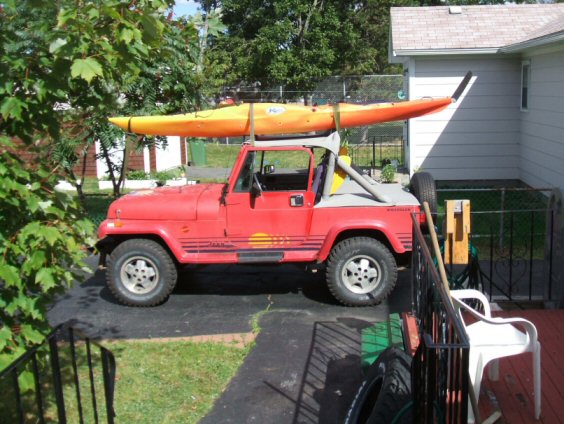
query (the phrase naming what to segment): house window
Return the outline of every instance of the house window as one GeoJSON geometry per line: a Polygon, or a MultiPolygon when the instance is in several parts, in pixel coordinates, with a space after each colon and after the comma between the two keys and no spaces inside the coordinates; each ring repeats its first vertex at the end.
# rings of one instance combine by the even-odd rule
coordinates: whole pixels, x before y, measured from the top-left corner
{"type": "Polygon", "coordinates": [[[521,87],[521,110],[524,111],[528,110],[529,104],[529,98],[530,76],[530,61],[524,61],[522,64],[521,87]]]}

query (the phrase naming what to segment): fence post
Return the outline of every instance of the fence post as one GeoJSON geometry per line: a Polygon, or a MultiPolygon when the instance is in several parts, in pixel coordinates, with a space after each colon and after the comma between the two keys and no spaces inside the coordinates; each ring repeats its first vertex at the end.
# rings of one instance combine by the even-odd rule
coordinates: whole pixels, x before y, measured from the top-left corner
{"type": "Polygon", "coordinates": [[[375,136],[373,136],[372,141],[372,168],[376,168],[376,154],[375,149],[376,143],[375,136]]]}
{"type": "Polygon", "coordinates": [[[64,398],[62,384],[60,365],[58,351],[57,341],[56,337],[52,337],[49,341],[52,371],[53,373],[53,382],[58,414],[58,420],[60,424],[66,424],[66,416],[64,398]]]}
{"type": "Polygon", "coordinates": [[[500,217],[500,223],[499,234],[500,232],[499,241],[499,247],[500,251],[503,251],[504,247],[504,218],[505,202],[505,198],[506,192],[505,188],[501,188],[501,193],[500,210],[501,210],[500,217]]]}
{"type": "Polygon", "coordinates": [[[550,196],[547,212],[547,226],[545,246],[545,259],[546,285],[544,292],[544,300],[547,307],[554,308],[560,308],[564,307],[564,270],[561,265],[564,261],[564,188],[554,188],[550,196]]]}
{"type": "Polygon", "coordinates": [[[103,347],[101,347],[101,353],[103,376],[106,405],[107,420],[108,424],[113,424],[114,422],[115,412],[113,403],[114,397],[114,388],[116,373],[116,364],[113,355],[103,347]]]}

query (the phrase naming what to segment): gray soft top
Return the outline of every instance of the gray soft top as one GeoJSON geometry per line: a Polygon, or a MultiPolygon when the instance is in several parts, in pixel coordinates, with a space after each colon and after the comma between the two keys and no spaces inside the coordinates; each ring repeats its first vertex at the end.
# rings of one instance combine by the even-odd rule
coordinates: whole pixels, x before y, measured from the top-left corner
{"type": "Polygon", "coordinates": [[[403,188],[401,184],[396,183],[388,184],[379,183],[368,177],[366,177],[370,184],[375,186],[380,193],[393,200],[393,204],[378,201],[354,180],[347,178],[336,192],[326,199],[321,199],[315,206],[316,208],[333,207],[353,207],[366,206],[371,207],[396,206],[412,206],[420,204],[418,200],[410,193],[403,188]]]}

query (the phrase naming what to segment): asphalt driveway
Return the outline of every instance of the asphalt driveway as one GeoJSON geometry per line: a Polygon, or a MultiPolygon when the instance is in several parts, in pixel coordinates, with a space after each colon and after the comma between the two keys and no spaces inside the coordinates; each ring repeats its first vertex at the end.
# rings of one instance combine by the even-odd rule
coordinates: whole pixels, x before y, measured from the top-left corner
{"type": "MultiPolygon", "coordinates": [[[[259,322],[261,329],[254,348],[239,371],[203,423],[341,423],[362,379],[360,368],[360,330],[385,319],[389,313],[410,310],[409,270],[401,271],[398,285],[388,300],[379,306],[367,308],[349,308],[336,304],[325,286],[324,273],[310,274],[293,265],[273,266],[255,266],[215,265],[190,269],[182,273],[176,289],[163,305],[150,308],[134,308],[118,304],[104,284],[104,271],[96,270],[82,285],[77,285],[58,301],[48,315],[53,325],[71,320],[90,337],[111,339],[177,337],[247,332],[251,330],[253,316],[268,309],[259,322]]],[[[98,259],[92,256],[88,261],[94,269],[98,259]]]]}

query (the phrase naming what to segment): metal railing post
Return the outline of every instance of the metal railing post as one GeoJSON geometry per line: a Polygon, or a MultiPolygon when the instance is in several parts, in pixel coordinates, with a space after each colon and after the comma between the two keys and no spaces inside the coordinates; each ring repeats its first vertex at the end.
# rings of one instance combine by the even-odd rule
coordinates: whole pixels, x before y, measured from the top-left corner
{"type": "MultiPolygon", "coordinates": [[[[49,419],[61,424],[67,423],[69,419],[66,408],[72,401],[73,395],[65,399],[65,389],[76,391],[76,410],[71,408],[70,420],[74,423],[89,421],[84,418],[83,395],[80,390],[79,372],[81,368],[76,348],[77,333],[67,325],[60,325],[48,335],[43,342],[33,346],[0,372],[0,382],[10,384],[10,389],[2,393],[3,406],[9,407],[0,420],[23,423],[33,417],[34,422],[45,423],[45,411],[49,411],[49,419]],[[34,380],[33,390],[20,387],[20,375],[29,370],[33,376],[34,380]],[[46,368],[46,375],[42,380],[40,376],[40,365],[46,368]],[[69,340],[70,356],[65,349],[69,340]],[[68,335],[61,333],[65,330],[69,330],[68,335]],[[47,396],[42,395],[47,390],[47,396]],[[67,373],[69,378],[64,378],[67,373]]],[[[101,351],[102,371],[108,423],[113,424],[115,415],[113,402],[116,372],[116,363],[113,355],[109,350],[99,345],[101,351]]],[[[91,388],[94,422],[99,423],[96,398],[92,356],[90,349],[90,340],[86,337],[79,335],[84,339],[87,350],[87,363],[91,388]]]]}
{"type": "Polygon", "coordinates": [[[58,351],[57,341],[55,337],[49,338],[50,354],[53,380],[53,384],[56,402],[57,406],[58,420],[60,424],[63,424],[67,422],[66,417],[64,398],[61,375],[60,365],[58,351]]]}

